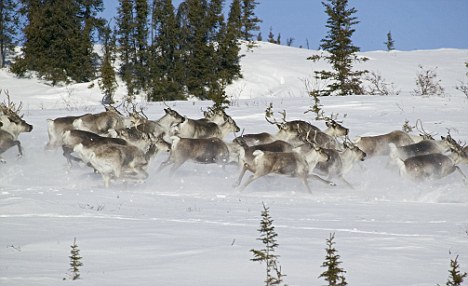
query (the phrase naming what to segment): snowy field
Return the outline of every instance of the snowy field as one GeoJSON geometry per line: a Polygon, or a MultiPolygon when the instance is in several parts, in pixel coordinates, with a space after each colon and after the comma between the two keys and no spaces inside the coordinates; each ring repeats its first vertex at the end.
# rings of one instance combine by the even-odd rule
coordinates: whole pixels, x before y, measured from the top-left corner
{"type": "MultiPolygon", "coordinates": [[[[263,202],[269,207],[277,234],[279,260],[287,285],[325,285],[324,280],[318,278],[325,255],[325,240],[333,232],[349,285],[427,285],[446,284],[450,260],[458,254],[462,272],[468,272],[468,185],[457,172],[441,180],[417,183],[401,178],[396,168],[386,167],[387,158],[372,158],[357,165],[344,177],[356,188],[351,189],[340,183],[333,188],[311,180],[312,195],[307,192],[301,182],[295,178],[271,176],[257,180],[241,193],[232,187],[239,171],[235,165],[224,169],[214,165],[184,164],[171,179],[167,169],[156,175],[156,170],[168,154],[159,154],[149,165],[149,178],[143,183],[112,182],[107,190],[101,178],[85,166],[68,166],[60,151],[43,151],[48,139],[46,119],[102,111],[99,91],[84,84],[54,88],[34,79],[19,79],[0,69],[0,89],[8,89],[13,101],[23,101],[24,119],[35,127],[32,132],[19,135],[25,154],[18,160],[15,147],[2,154],[7,163],[0,166],[0,285],[61,285],[71,283],[75,285],[262,285],[265,278],[265,265],[250,261],[252,255],[249,250],[262,248],[258,231],[263,202]],[[75,237],[82,257],[81,279],[73,282],[68,281],[70,247],[75,237]]],[[[398,96],[355,96],[320,98],[325,115],[336,114],[350,130],[350,137],[380,134],[401,128],[406,119],[413,125],[420,118],[426,131],[438,136],[450,133],[457,140],[468,143],[468,98],[454,88],[460,80],[467,80],[464,62],[468,60],[468,50],[446,50],[361,53],[371,59],[361,67],[379,73],[401,91],[398,96]],[[418,65],[435,69],[447,94],[443,97],[412,97],[418,65]]],[[[264,120],[265,109],[272,102],[275,112],[286,110],[288,120],[304,119],[323,129],[324,122],[315,122],[311,113],[303,114],[314,103],[306,94],[304,80],[327,65],[304,60],[316,51],[262,44],[242,59],[244,78],[227,88],[233,104],[227,111],[245,133],[276,132],[276,128],[264,120]]],[[[188,102],[166,102],[170,107],[189,117],[198,118],[211,102],[192,101],[188,102]]],[[[140,102],[149,118],[156,119],[163,115],[164,103],[140,102]]],[[[462,171],[468,175],[468,165],[461,165],[462,171]]],[[[119,96],[125,92],[121,86],[119,96]]]]}

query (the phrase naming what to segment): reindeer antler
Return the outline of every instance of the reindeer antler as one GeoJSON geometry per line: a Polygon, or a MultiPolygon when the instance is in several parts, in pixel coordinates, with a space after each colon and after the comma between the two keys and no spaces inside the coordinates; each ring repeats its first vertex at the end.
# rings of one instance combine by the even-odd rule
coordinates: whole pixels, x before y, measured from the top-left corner
{"type": "Polygon", "coordinates": [[[433,140],[433,136],[434,135],[438,134],[436,133],[431,134],[431,133],[426,132],[423,126],[422,120],[418,119],[417,118],[415,126],[416,128],[424,139],[428,139],[433,140]]]}
{"type": "MultiPolygon", "coordinates": [[[[18,106],[16,106],[16,104],[12,101],[11,100],[10,95],[8,90],[3,90],[4,94],[5,93],[7,99],[6,103],[4,102],[0,103],[0,110],[3,114],[13,116],[19,116],[21,119],[23,115],[19,115],[20,110],[21,112],[22,107],[22,103],[21,100],[18,106]]],[[[2,90],[0,90],[0,95],[2,91],[2,90]]]]}
{"type": "Polygon", "coordinates": [[[273,107],[271,102],[270,104],[265,111],[265,119],[268,123],[273,124],[279,126],[285,122],[286,122],[286,111],[284,110],[281,112],[277,112],[280,113],[282,116],[282,120],[281,124],[277,119],[273,118],[275,120],[273,121],[272,121],[268,118],[273,117],[273,113],[272,109],[273,107]]]}

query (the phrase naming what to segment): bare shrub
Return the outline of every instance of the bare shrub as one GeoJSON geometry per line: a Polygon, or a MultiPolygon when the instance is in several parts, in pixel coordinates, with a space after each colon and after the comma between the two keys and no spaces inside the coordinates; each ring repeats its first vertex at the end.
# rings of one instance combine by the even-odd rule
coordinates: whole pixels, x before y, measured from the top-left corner
{"type": "Polygon", "coordinates": [[[395,89],[394,83],[389,83],[382,77],[380,73],[373,71],[366,75],[367,76],[363,79],[368,82],[368,86],[364,89],[364,93],[368,95],[379,95],[384,96],[393,95],[397,95],[401,92],[400,91],[395,89]]]}
{"type": "Polygon", "coordinates": [[[413,90],[413,95],[418,96],[429,96],[433,95],[440,96],[445,96],[445,91],[441,84],[441,80],[438,79],[436,71],[437,67],[433,69],[425,69],[423,66],[419,65],[419,71],[416,80],[416,84],[417,88],[413,90]]]}

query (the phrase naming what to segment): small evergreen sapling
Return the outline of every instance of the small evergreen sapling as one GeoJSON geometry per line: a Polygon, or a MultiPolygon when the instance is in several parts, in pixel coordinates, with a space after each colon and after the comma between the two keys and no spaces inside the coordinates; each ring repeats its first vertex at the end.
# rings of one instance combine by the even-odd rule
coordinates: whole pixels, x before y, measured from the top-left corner
{"type": "Polygon", "coordinates": [[[80,251],[76,242],[76,238],[75,237],[73,243],[71,246],[71,256],[69,256],[70,260],[70,269],[69,269],[71,273],[70,276],[72,280],[76,280],[80,278],[79,268],[84,265],[81,261],[82,257],[80,255],[80,251]]]}
{"type": "MultiPolygon", "coordinates": [[[[459,286],[463,284],[464,278],[466,278],[468,274],[466,272],[462,273],[460,272],[459,267],[460,267],[457,260],[458,260],[458,254],[453,261],[452,259],[450,262],[449,278],[445,285],[448,286],[459,286]]],[[[440,286],[439,283],[438,286],[440,286]]]]}
{"type": "Polygon", "coordinates": [[[318,277],[323,278],[328,282],[327,286],[344,286],[348,285],[344,276],[345,271],[340,266],[341,262],[340,259],[340,255],[337,254],[337,251],[334,246],[335,242],[334,241],[335,234],[333,232],[326,241],[327,244],[325,260],[321,266],[327,269],[318,277]]]}
{"type": "Polygon", "coordinates": [[[253,253],[254,259],[253,257],[252,261],[265,262],[266,266],[266,278],[265,283],[266,286],[275,285],[281,285],[284,275],[281,271],[281,267],[278,262],[279,255],[275,255],[275,251],[279,244],[276,241],[277,234],[273,225],[273,220],[269,213],[269,208],[263,204],[262,219],[260,225],[260,229],[258,229],[261,237],[256,240],[260,240],[264,244],[265,248],[259,250],[253,249],[249,250],[253,253]]]}

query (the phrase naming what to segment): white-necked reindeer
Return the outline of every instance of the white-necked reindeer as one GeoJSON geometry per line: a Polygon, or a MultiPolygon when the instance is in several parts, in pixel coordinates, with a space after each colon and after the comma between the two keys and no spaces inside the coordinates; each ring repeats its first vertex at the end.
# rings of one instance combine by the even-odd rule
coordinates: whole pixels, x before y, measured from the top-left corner
{"type": "Polygon", "coordinates": [[[310,169],[313,169],[318,162],[327,160],[328,156],[319,148],[312,147],[307,151],[303,148],[297,147],[291,152],[273,152],[257,150],[253,152],[254,158],[252,164],[246,164],[246,168],[253,173],[240,188],[240,191],[244,190],[248,185],[257,179],[272,173],[277,174],[286,175],[299,178],[303,183],[310,194],[311,190],[307,180],[310,177],[318,179],[328,184],[333,185],[333,183],[325,180],[316,175],[310,174],[310,169]]]}
{"type": "MultiPolygon", "coordinates": [[[[19,134],[25,132],[32,132],[33,126],[27,123],[18,113],[20,112],[22,105],[16,106],[10,99],[8,92],[5,92],[8,100],[7,104],[3,103],[0,103],[0,155],[10,148],[17,145],[18,151],[18,155],[21,156],[23,155],[21,144],[18,138],[19,134]]],[[[5,162],[3,158],[0,157],[0,162],[5,162]]]]}
{"type": "Polygon", "coordinates": [[[159,172],[164,168],[171,165],[170,173],[171,175],[184,163],[189,160],[199,163],[209,164],[214,163],[224,165],[228,163],[229,159],[229,151],[227,146],[220,138],[183,138],[176,136],[171,137],[172,142],[169,157],[166,161],[162,162],[157,172],[159,172]]]}

